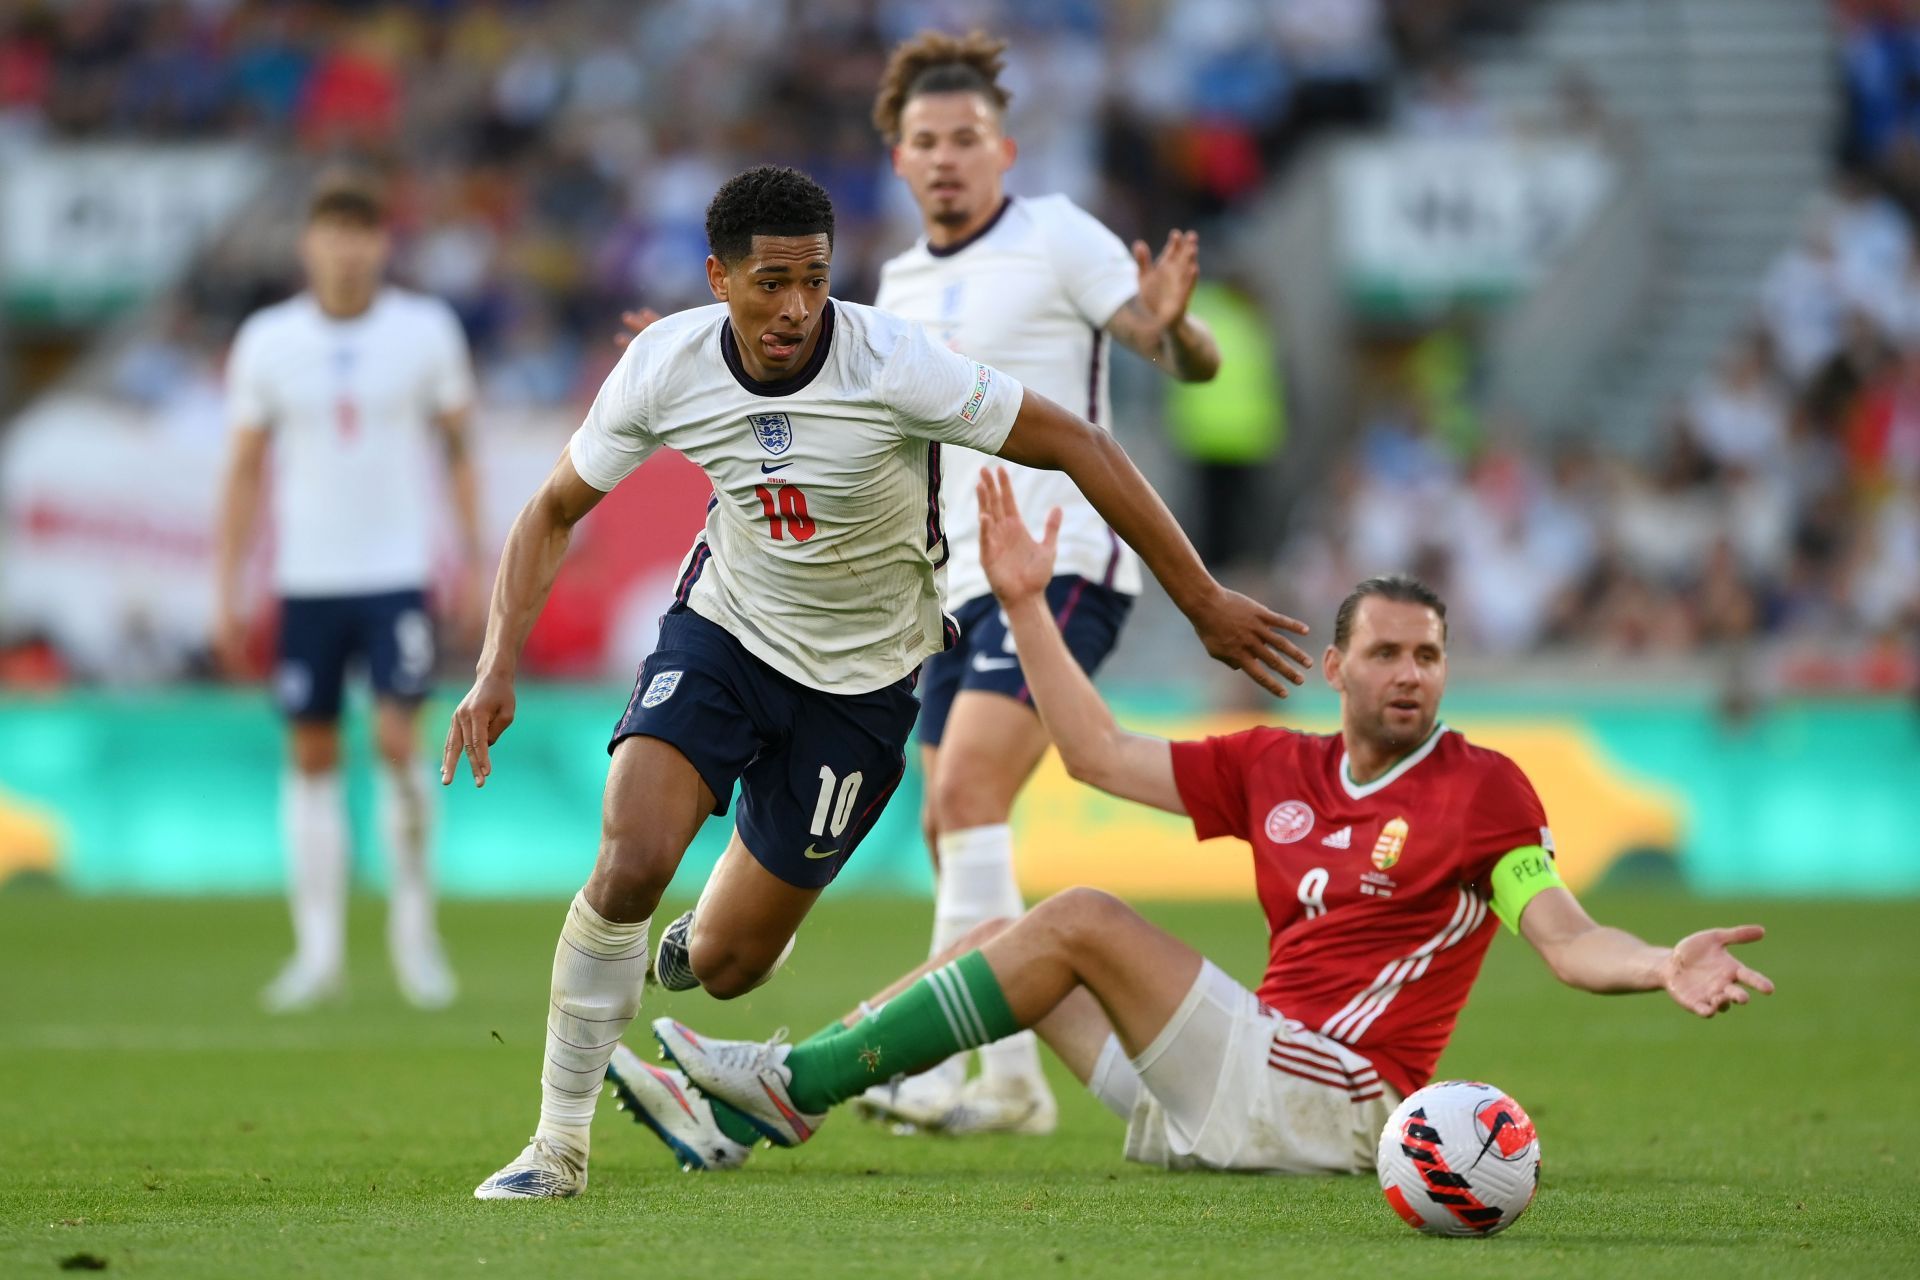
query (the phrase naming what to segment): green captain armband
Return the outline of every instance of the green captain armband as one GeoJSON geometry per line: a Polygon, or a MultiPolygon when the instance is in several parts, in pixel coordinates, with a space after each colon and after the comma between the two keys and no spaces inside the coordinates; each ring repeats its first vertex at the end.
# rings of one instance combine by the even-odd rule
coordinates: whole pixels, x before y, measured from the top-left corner
{"type": "Polygon", "coordinates": [[[1526,905],[1541,891],[1554,887],[1564,887],[1550,852],[1539,844],[1514,849],[1502,857],[1489,876],[1492,909],[1509,931],[1518,934],[1521,917],[1526,905]]]}

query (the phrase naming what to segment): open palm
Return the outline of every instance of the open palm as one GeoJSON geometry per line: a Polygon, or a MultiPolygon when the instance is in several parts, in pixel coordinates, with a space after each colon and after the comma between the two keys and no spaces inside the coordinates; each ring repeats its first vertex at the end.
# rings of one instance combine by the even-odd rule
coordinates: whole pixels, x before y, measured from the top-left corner
{"type": "Polygon", "coordinates": [[[1729,946],[1754,942],[1764,937],[1764,929],[1756,924],[1729,928],[1708,929],[1688,936],[1675,945],[1668,958],[1665,986],[1677,1004],[1702,1017],[1710,1017],[1736,1004],[1748,1004],[1751,990],[1771,995],[1775,985],[1763,974],[1740,963],[1729,951],[1729,946]]]}
{"type": "Polygon", "coordinates": [[[982,567],[995,594],[1004,606],[1044,592],[1053,575],[1062,511],[1056,507],[1049,513],[1042,540],[1036,541],[1025,526],[1013,496],[1010,479],[1002,467],[984,469],[977,486],[982,567]]]}

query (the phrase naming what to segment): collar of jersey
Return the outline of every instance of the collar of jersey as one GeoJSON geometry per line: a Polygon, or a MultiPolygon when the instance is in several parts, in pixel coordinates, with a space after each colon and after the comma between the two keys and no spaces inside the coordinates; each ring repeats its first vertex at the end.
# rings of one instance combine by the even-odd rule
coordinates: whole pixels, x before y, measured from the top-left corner
{"type": "Polygon", "coordinates": [[[1349,754],[1343,750],[1338,770],[1341,787],[1351,799],[1362,799],[1381,791],[1430,755],[1448,729],[1443,723],[1436,722],[1434,728],[1423,742],[1381,776],[1364,785],[1352,781],[1349,754]]]}
{"type": "Polygon", "coordinates": [[[999,207],[986,223],[973,233],[954,243],[943,247],[936,247],[929,243],[926,251],[934,258],[946,258],[958,253],[974,244],[991,232],[1003,218],[1013,203],[1013,196],[1006,196],[999,207]]]}
{"type": "Polygon", "coordinates": [[[830,298],[820,322],[820,331],[814,349],[807,362],[795,375],[787,379],[763,381],[753,378],[745,370],[729,320],[723,318],[720,340],[723,361],[736,382],[749,393],[759,396],[784,397],[803,389],[812,382],[826,363],[833,334],[836,308],[830,298]]]}

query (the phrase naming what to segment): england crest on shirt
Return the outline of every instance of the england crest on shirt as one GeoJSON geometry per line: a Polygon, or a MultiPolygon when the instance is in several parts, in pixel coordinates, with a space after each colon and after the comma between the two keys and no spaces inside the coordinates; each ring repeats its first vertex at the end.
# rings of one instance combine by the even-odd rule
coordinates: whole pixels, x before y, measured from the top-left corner
{"type": "Polygon", "coordinates": [[[789,415],[783,412],[750,415],[749,422],[757,440],[768,453],[776,456],[785,453],[791,446],[793,439],[793,431],[789,415]]]}

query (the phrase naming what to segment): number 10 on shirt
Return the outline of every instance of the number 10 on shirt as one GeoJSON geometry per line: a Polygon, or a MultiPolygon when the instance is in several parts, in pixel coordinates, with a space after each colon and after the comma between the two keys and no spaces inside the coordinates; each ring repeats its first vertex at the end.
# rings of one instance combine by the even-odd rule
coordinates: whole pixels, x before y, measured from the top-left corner
{"type": "Polygon", "coordinates": [[[755,485],[755,492],[762,506],[764,518],[768,521],[772,539],[778,541],[788,536],[801,543],[811,538],[816,531],[817,525],[810,517],[804,492],[795,486],[785,485],[774,487],[755,485]]]}

